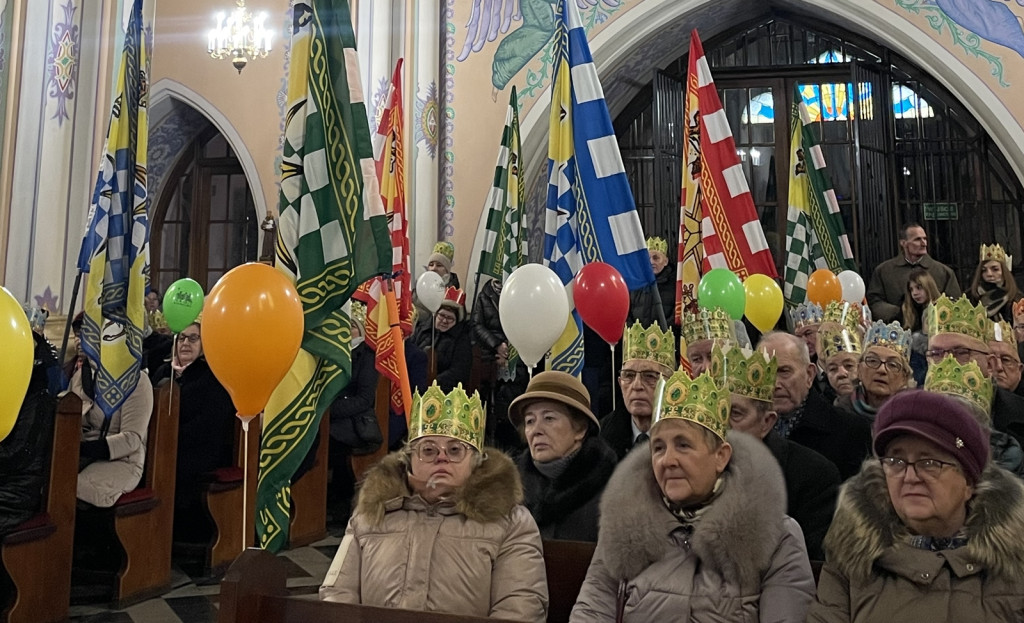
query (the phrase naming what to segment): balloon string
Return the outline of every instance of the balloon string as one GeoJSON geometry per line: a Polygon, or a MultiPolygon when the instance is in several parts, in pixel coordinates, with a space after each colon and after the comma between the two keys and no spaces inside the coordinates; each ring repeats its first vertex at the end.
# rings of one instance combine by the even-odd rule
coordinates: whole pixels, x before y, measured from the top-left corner
{"type": "Polygon", "coordinates": [[[243,440],[243,497],[242,532],[242,537],[241,541],[243,554],[246,548],[246,524],[248,509],[247,499],[248,477],[248,465],[249,443],[248,435],[249,429],[249,419],[238,415],[242,422],[243,440]]]}
{"type": "Polygon", "coordinates": [[[612,397],[611,404],[613,412],[616,407],[616,385],[615,356],[615,344],[609,344],[611,351],[611,358],[612,366],[611,364],[612,381],[611,385],[612,397]]]}

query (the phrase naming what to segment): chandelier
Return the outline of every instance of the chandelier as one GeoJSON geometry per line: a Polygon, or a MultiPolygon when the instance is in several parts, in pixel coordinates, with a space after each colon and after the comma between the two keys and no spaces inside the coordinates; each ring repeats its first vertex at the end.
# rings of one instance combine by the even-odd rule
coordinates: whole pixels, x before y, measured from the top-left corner
{"type": "Polygon", "coordinates": [[[215,59],[231,58],[233,65],[240,73],[250,59],[265,58],[271,50],[272,32],[265,27],[266,14],[262,12],[254,17],[245,6],[245,0],[236,0],[236,7],[229,16],[222,12],[215,15],[215,27],[209,33],[208,53],[215,59]]]}

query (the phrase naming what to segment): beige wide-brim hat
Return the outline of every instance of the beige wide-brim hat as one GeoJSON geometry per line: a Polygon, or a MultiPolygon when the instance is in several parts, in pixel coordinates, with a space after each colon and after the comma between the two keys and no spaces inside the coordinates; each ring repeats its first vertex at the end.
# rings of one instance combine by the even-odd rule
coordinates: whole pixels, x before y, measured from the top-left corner
{"type": "Polygon", "coordinates": [[[599,421],[590,408],[590,396],[588,391],[581,381],[574,376],[564,372],[556,371],[546,371],[534,376],[529,383],[525,393],[513,400],[509,407],[509,418],[514,426],[519,427],[523,420],[523,411],[527,405],[538,400],[551,400],[565,405],[585,416],[599,429],[599,421]]]}

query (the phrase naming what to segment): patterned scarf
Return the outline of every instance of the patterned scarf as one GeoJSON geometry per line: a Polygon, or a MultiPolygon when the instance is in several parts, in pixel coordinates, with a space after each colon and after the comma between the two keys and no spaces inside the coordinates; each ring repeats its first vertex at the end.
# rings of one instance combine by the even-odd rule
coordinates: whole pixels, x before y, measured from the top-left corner
{"type": "Polygon", "coordinates": [[[711,496],[702,503],[685,507],[668,499],[663,493],[662,498],[663,503],[676,519],[687,528],[688,533],[692,535],[693,527],[699,520],[709,506],[720,494],[724,486],[725,480],[725,471],[717,479],[714,485],[711,496]]]}
{"type": "Polygon", "coordinates": [[[994,284],[986,282],[981,282],[976,293],[981,303],[985,306],[988,318],[999,319],[1000,311],[1008,301],[1008,293],[998,284],[994,284]]]}
{"type": "Polygon", "coordinates": [[[788,439],[793,429],[797,427],[802,417],[806,402],[806,401],[796,408],[789,414],[780,414],[774,426],[775,431],[784,438],[788,439]]]}
{"type": "Polygon", "coordinates": [[[968,540],[963,528],[953,536],[944,538],[923,536],[917,535],[909,537],[909,544],[915,548],[935,552],[960,548],[966,545],[968,540]]]}

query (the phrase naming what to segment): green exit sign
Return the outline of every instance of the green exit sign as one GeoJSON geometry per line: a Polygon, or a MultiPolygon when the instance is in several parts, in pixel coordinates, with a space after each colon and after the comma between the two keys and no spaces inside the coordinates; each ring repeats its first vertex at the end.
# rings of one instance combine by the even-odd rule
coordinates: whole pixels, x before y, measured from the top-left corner
{"type": "Polygon", "coordinates": [[[958,220],[958,208],[956,203],[923,203],[924,220],[958,220]]]}

